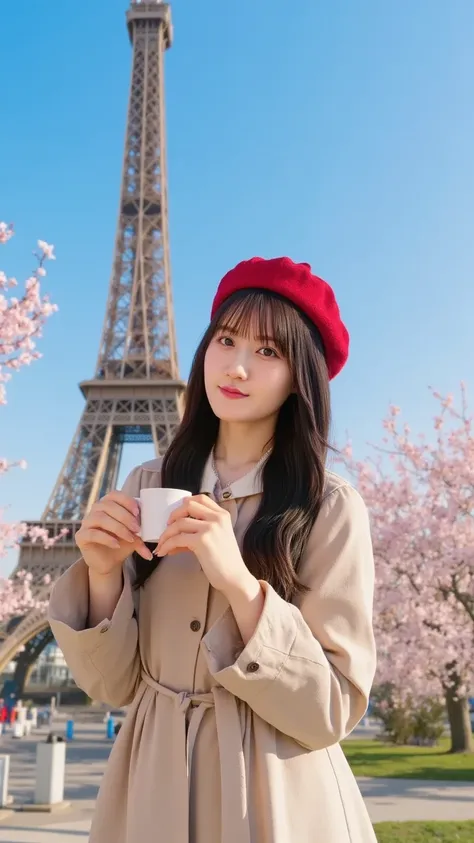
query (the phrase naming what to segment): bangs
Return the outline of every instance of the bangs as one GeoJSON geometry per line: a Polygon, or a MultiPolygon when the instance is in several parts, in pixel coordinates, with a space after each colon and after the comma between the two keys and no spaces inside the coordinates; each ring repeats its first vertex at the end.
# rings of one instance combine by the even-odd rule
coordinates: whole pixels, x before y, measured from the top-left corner
{"type": "Polygon", "coordinates": [[[241,336],[247,339],[256,339],[264,344],[274,345],[281,355],[287,358],[291,357],[292,338],[301,326],[301,318],[296,308],[286,299],[275,294],[260,290],[244,290],[232,296],[224,303],[213,327],[215,331],[241,336]]]}

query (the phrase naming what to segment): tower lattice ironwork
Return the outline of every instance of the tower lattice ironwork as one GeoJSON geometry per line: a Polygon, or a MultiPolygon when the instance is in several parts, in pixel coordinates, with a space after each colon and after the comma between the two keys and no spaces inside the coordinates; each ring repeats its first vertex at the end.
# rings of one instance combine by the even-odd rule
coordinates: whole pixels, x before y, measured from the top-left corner
{"type": "MultiPolygon", "coordinates": [[[[54,581],[77,557],[74,537],[84,516],[97,499],[116,487],[123,445],[130,442],[153,442],[156,454],[165,452],[180,420],[185,385],[179,376],[170,273],[168,221],[168,194],[165,138],[164,53],[171,46],[173,34],[170,5],[159,0],[132,0],[126,15],[133,55],[118,221],[108,299],[94,378],[80,384],[86,403],[64,463],[40,521],[28,524],[46,529],[51,537],[57,537],[65,528],[68,533],[49,549],[28,539],[22,541],[17,570],[25,569],[31,573],[38,597],[45,594],[44,578],[48,573],[54,581]]],[[[44,611],[36,610],[0,632],[0,673],[21,649],[15,678],[21,689],[41,649],[51,640],[44,611]]]]}

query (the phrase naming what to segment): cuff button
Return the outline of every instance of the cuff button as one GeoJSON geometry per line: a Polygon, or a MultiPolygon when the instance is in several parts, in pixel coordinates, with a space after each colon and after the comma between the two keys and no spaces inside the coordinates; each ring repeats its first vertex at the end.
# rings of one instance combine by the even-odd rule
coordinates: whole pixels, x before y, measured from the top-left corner
{"type": "Polygon", "coordinates": [[[254,662],[252,662],[248,664],[246,669],[248,673],[254,673],[258,671],[260,667],[259,663],[254,662]]]}

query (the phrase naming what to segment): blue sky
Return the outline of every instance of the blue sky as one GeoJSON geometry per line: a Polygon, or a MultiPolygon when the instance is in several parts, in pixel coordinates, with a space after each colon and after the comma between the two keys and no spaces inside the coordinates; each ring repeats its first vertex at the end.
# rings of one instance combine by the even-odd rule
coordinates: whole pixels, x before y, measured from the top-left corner
{"type": "MultiPolygon", "coordinates": [[[[469,0],[398,0],[397,4],[374,0],[294,0],[242,0],[238,2],[176,0],[172,4],[176,41],[165,59],[172,271],[181,373],[186,377],[194,348],[206,325],[212,294],[221,275],[239,260],[258,253],[266,257],[284,254],[307,262],[333,285],[352,338],[351,361],[333,385],[335,439],[341,442],[349,430],[360,456],[381,436],[381,419],[390,401],[399,404],[415,430],[428,428],[434,408],[427,385],[454,392],[461,378],[471,383],[474,243],[474,4],[469,0]]],[[[56,244],[57,258],[44,285],[61,309],[48,324],[41,346],[43,360],[16,375],[8,390],[8,407],[0,409],[0,455],[28,460],[28,472],[14,471],[1,480],[0,502],[11,504],[8,518],[39,518],[52,489],[83,408],[78,382],[93,376],[109,281],[118,201],[131,55],[125,24],[126,0],[35,3],[17,0],[3,8],[0,48],[2,131],[0,135],[0,219],[16,222],[17,237],[0,251],[0,267],[22,280],[33,266],[31,253],[38,237],[56,244]]],[[[122,473],[148,455],[147,448],[127,448],[122,473]]],[[[14,558],[0,561],[0,574],[10,571],[14,558]]]]}

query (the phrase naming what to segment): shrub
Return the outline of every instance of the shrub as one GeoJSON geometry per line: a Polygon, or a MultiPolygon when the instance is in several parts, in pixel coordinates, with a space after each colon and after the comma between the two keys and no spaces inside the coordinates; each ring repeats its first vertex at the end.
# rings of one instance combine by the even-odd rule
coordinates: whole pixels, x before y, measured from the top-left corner
{"type": "Polygon", "coordinates": [[[383,728],[380,738],[394,744],[403,745],[411,744],[418,745],[436,745],[444,733],[445,705],[438,700],[427,699],[421,704],[415,706],[409,697],[403,702],[397,700],[390,685],[384,685],[374,690],[372,697],[373,701],[372,715],[382,722],[383,728]]]}

